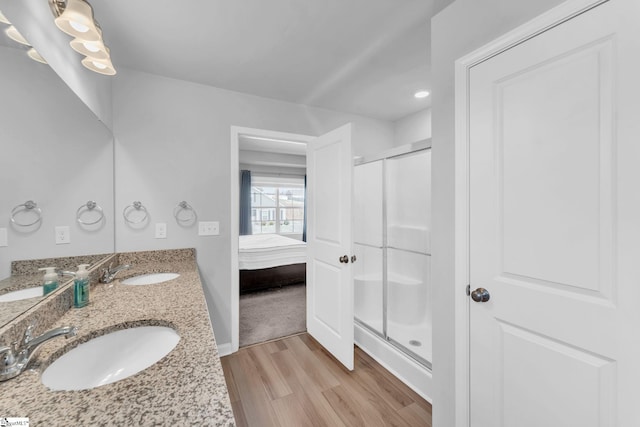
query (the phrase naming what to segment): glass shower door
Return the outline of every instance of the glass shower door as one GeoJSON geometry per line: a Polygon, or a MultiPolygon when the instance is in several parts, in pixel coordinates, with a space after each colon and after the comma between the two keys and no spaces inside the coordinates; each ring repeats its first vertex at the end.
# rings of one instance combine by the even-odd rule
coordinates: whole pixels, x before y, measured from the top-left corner
{"type": "Polygon", "coordinates": [[[430,239],[431,213],[431,150],[425,150],[391,158],[386,161],[385,179],[386,209],[387,304],[386,333],[388,339],[429,364],[432,359],[431,300],[430,269],[431,256],[430,239]]]}
{"type": "Polygon", "coordinates": [[[383,241],[383,160],[354,166],[354,196],[353,213],[355,220],[353,225],[354,241],[354,252],[357,257],[357,262],[353,264],[354,272],[354,315],[357,320],[379,334],[383,334],[383,282],[384,278],[383,241]]]}

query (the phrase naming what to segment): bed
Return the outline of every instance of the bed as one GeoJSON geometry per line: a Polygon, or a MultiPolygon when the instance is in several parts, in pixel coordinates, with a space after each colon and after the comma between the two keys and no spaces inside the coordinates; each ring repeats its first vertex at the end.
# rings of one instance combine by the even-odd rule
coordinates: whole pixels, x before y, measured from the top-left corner
{"type": "Polygon", "coordinates": [[[239,243],[240,293],[245,293],[293,284],[304,283],[306,279],[306,243],[301,241],[280,235],[272,234],[239,236],[239,243]]]}

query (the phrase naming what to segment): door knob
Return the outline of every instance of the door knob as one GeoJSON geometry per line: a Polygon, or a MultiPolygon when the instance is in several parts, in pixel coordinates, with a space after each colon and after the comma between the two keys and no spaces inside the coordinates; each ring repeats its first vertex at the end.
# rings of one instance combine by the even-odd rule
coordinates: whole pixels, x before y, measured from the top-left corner
{"type": "Polygon", "coordinates": [[[351,258],[351,263],[355,263],[357,259],[355,255],[352,255],[351,258]]]}
{"type": "Polygon", "coordinates": [[[347,255],[344,255],[339,258],[340,263],[348,263],[349,261],[349,259],[347,255]]]}
{"type": "Polygon", "coordinates": [[[471,292],[471,296],[474,301],[477,302],[485,302],[489,301],[490,297],[490,293],[486,289],[482,288],[477,288],[477,289],[471,292]]]}

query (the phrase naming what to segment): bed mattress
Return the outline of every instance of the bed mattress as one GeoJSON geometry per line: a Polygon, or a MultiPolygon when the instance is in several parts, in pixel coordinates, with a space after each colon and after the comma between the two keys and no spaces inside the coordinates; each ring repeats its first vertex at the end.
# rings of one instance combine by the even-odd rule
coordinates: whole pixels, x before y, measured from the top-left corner
{"type": "Polygon", "coordinates": [[[302,241],[279,235],[273,234],[263,234],[259,235],[239,236],[239,269],[246,270],[250,270],[261,269],[293,264],[306,263],[306,243],[302,241]]]}

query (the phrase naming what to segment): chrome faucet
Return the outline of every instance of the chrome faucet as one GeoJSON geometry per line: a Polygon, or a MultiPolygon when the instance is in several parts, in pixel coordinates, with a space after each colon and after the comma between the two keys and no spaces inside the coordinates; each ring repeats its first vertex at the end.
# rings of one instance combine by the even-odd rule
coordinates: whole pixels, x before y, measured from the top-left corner
{"type": "Polygon", "coordinates": [[[121,265],[113,268],[111,263],[108,268],[103,269],[100,278],[100,283],[109,283],[114,280],[117,273],[123,270],[129,269],[132,266],[127,264],[121,265]]]}
{"type": "Polygon", "coordinates": [[[77,276],[76,275],[76,273],[71,271],[59,270],[57,272],[58,276],[60,279],[66,276],[73,277],[77,276]]]}
{"type": "Polygon", "coordinates": [[[56,337],[61,336],[68,338],[76,335],[77,331],[77,327],[73,326],[69,326],[52,329],[35,338],[31,337],[34,325],[30,325],[25,332],[22,341],[19,346],[15,343],[8,347],[0,347],[0,381],[5,381],[17,376],[25,370],[29,362],[39,347],[44,343],[56,337]]]}

